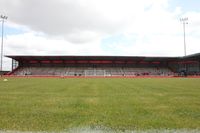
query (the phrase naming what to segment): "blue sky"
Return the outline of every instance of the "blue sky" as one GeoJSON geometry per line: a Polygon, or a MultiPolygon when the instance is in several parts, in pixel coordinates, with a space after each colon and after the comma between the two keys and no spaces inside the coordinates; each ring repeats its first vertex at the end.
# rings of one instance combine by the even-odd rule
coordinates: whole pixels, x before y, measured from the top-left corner
{"type": "MultiPolygon", "coordinates": [[[[19,0],[13,2],[13,0],[1,0],[0,3],[1,14],[7,15],[8,19],[5,24],[4,55],[102,55],[145,56],[183,56],[183,30],[180,18],[185,17],[189,18],[189,23],[186,27],[186,33],[187,53],[191,54],[200,52],[200,42],[199,38],[200,34],[200,9],[198,6],[200,5],[200,1],[196,0],[142,0],[138,1],[130,0],[56,0],[27,0],[29,1],[19,0]]],[[[5,58],[4,68],[7,69],[10,67],[10,59],[5,58]]]]}
{"type": "Polygon", "coordinates": [[[25,30],[20,28],[9,26],[5,24],[4,28],[5,30],[4,29],[4,33],[7,37],[7,35],[13,35],[22,34],[26,32],[25,30]]]}
{"type": "Polygon", "coordinates": [[[200,6],[200,1],[198,0],[170,0],[169,2],[170,8],[175,9],[177,7],[181,7],[184,12],[195,11],[195,12],[199,12],[200,11],[199,4],[200,6]]]}

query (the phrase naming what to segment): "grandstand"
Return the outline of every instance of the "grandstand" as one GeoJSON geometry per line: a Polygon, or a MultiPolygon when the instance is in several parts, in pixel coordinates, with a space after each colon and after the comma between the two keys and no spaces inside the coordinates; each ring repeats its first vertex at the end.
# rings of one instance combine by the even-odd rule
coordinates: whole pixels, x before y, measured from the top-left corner
{"type": "Polygon", "coordinates": [[[200,53],[191,55],[182,57],[156,57],[134,56],[6,56],[12,59],[12,72],[8,73],[9,75],[24,76],[164,76],[189,75],[200,75],[200,53]]]}

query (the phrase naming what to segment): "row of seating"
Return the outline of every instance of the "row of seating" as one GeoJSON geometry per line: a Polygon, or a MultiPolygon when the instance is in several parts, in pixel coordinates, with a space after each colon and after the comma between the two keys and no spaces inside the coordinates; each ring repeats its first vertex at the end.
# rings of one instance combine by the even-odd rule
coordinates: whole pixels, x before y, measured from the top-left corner
{"type": "Polygon", "coordinates": [[[63,76],[131,76],[150,75],[173,75],[173,73],[170,69],[166,68],[151,67],[143,68],[138,68],[120,67],[99,67],[95,68],[91,67],[20,67],[12,74],[17,75],[21,75],[19,76],[26,75],[48,75],[53,76],[51,75],[60,76],[58,75],[63,76]]]}

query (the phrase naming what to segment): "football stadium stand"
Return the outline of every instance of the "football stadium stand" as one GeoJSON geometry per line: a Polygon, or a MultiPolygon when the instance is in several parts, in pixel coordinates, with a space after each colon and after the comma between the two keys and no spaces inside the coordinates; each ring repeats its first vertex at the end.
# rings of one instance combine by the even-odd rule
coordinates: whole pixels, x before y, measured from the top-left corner
{"type": "Polygon", "coordinates": [[[133,56],[6,56],[13,59],[12,67],[14,69],[7,75],[26,76],[165,76],[188,75],[200,75],[200,52],[199,54],[195,54],[187,56],[181,57],[155,57],[133,56]]]}

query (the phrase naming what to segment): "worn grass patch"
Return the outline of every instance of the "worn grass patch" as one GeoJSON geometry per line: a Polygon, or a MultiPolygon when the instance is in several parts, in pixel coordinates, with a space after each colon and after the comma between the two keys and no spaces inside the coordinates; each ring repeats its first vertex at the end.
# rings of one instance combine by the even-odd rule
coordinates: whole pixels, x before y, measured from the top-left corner
{"type": "Polygon", "coordinates": [[[176,79],[111,79],[107,78],[83,79],[70,79],[48,78],[9,78],[5,83],[1,77],[0,82],[0,129],[5,130],[30,131],[61,131],[78,127],[95,127],[102,126],[114,130],[122,131],[129,130],[175,129],[200,129],[200,79],[188,79],[184,78],[176,79]]]}

